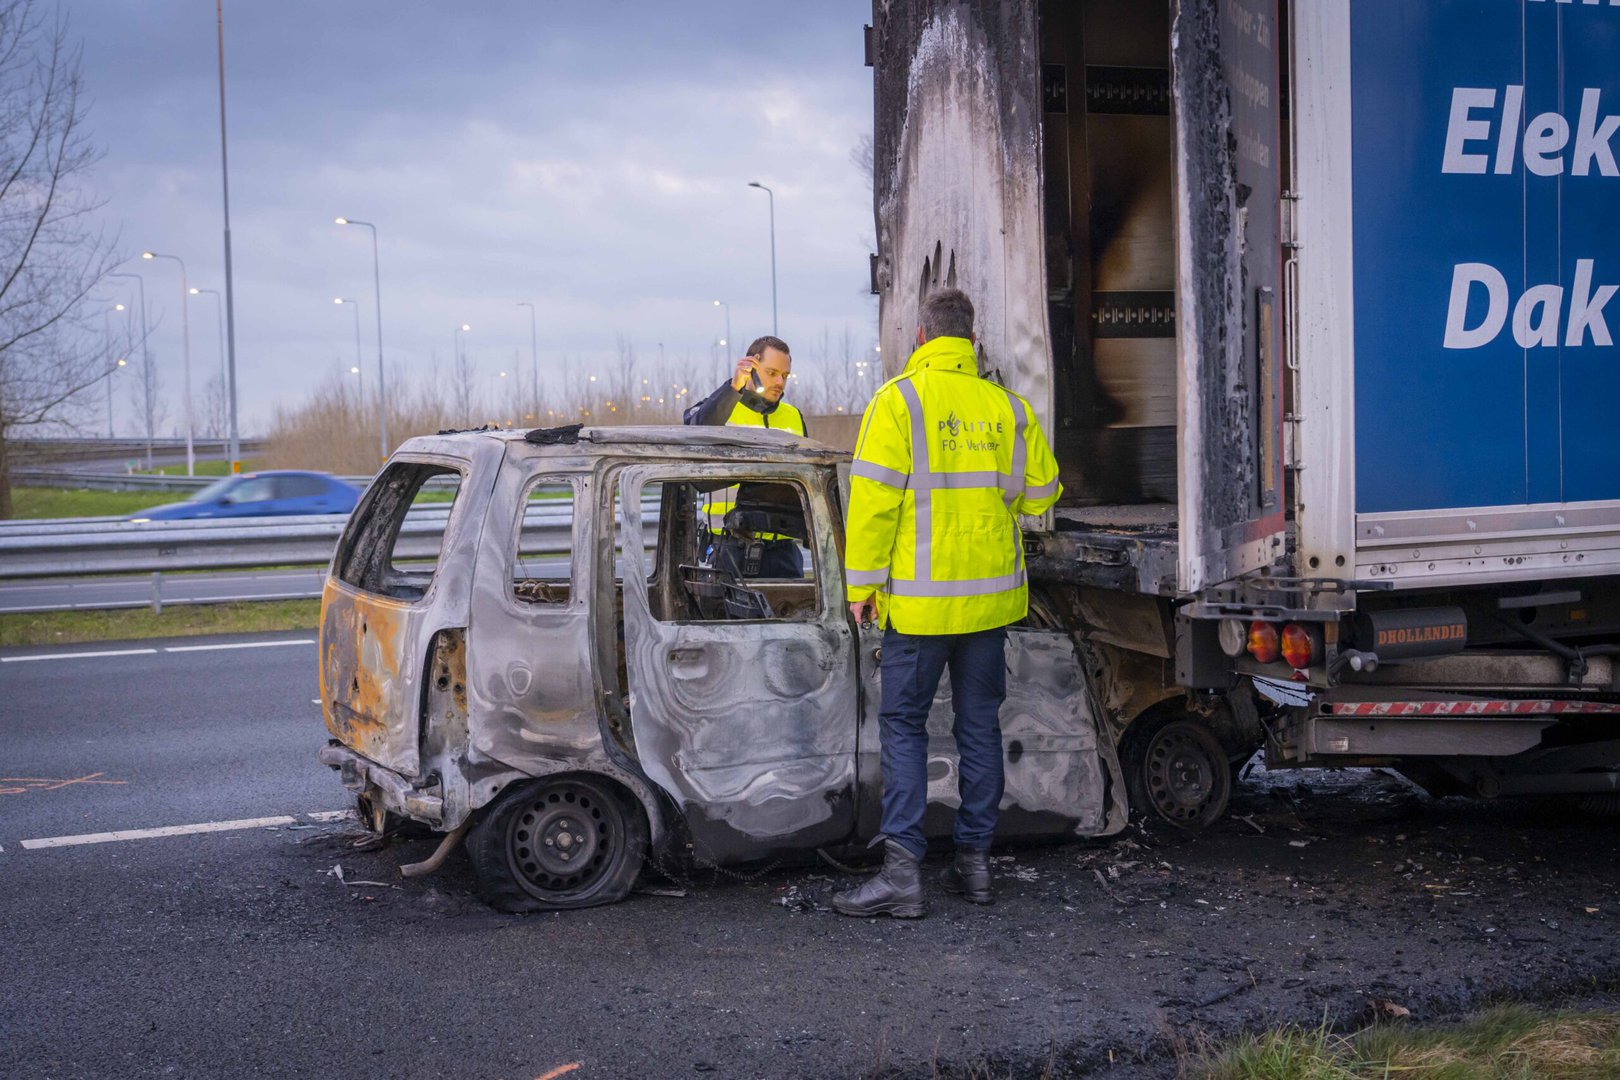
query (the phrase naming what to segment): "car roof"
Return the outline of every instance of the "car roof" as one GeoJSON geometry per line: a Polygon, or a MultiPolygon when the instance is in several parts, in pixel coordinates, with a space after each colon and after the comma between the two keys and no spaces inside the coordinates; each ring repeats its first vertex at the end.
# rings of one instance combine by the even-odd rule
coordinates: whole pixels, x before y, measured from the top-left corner
{"type": "MultiPolygon", "coordinates": [[[[570,441],[532,444],[532,452],[577,454],[589,447],[619,446],[683,454],[702,447],[732,446],[781,453],[800,454],[821,460],[829,455],[847,456],[846,452],[785,430],[739,426],[694,426],[673,424],[582,427],[570,441]]],[[[490,441],[508,444],[526,442],[526,431],[514,429],[474,429],[424,438],[437,443],[490,441]]]]}

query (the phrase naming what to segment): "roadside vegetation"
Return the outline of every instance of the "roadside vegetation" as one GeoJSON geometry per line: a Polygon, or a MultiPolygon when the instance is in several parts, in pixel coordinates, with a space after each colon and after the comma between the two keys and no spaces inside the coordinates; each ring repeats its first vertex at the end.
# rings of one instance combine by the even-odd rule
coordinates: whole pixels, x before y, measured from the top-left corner
{"type": "Polygon", "coordinates": [[[1496,1007],[1460,1024],[1428,1027],[1385,1022],[1351,1035],[1336,1035],[1326,1029],[1292,1026],[1268,1032],[1206,1056],[1183,1072],[1200,1080],[1376,1080],[1405,1077],[1414,1080],[1597,1080],[1620,1077],[1620,1012],[1541,1012],[1519,1005],[1496,1007]]]}
{"type": "Polygon", "coordinates": [[[167,606],[160,614],[146,608],[111,611],[72,611],[0,615],[0,647],[35,646],[211,634],[235,634],[282,631],[315,631],[320,616],[318,599],[224,604],[167,606]]]}
{"type": "Polygon", "coordinates": [[[72,517],[121,516],[152,507],[182,501],[186,496],[186,492],[168,491],[107,491],[45,488],[15,488],[12,492],[15,519],[38,519],[72,517]]]}
{"type": "MultiPolygon", "coordinates": [[[[680,424],[683,410],[706,396],[732,374],[736,357],[639,354],[633,344],[621,336],[611,357],[561,359],[562,385],[538,385],[526,356],[493,371],[462,354],[449,371],[437,367],[425,377],[390,375],[388,435],[391,446],[413,436],[483,426],[517,430],[574,423],[597,426],[680,424]]],[[[345,364],[297,405],[278,409],[270,425],[262,468],[311,468],[347,475],[369,475],[379,467],[378,409],[372,393],[363,402],[345,364]]],[[[855,423],[871,393],[882,380],[876,354],[847,327],[835,337],[828,327],[817,337],[791,342],[796,367],[787,398],[816,422],[811,424],[811,436],[834,445],[853,445],[855,423]]],[[[554,356],[544,361],[553,370],[559,369],[554,356]]]]}
{"type": "MultiPolygon", "coordinates": [[[[194,476],[221,477],[229,474],[229,462],[222,460],[196,460],[194,464],[194,476]]],[[[151,469],[138,469],[137,473],[143,475],[186,476],[187,472],[185,465],[181,463],[158,466],[151,469]]],[[[264,467],[258,459],[243,460],[241,470],[244,474],[264,467]]]]}

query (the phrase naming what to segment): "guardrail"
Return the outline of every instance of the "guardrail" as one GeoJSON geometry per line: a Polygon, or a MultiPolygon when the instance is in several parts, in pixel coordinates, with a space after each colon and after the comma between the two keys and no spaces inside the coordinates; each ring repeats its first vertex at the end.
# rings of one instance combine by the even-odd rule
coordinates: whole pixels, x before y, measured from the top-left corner
{"type": "MultiPolygon", "coordinates": [[[[348,520],[346,514],[249,520],[216,520],[136,523],[125,521],[12,523],[0,536],[0,580],[152,573],[153,577],[152,608],[162,608],[162,574],[171,573],[269,567],[323,566],[328,563],[348,520]]],[[[572,549],[572,505],[539,505],[528,508],[520,534],[519,553],[524,556],[565,555],[572,549]]],[[[431,504],[414,509],[407,515],[394,550],[394,558],[407,561],[433,559],[439,554],[451,506],[431,504]]],[[[648,499],[642,509],[644,536],[649,543],[655,539],[659,508],[656,499],[648,499]]],[[[35,610],[137,607],[127,602],[102,605],[65,601],[58,605],[40,605],[35,610]]]]}

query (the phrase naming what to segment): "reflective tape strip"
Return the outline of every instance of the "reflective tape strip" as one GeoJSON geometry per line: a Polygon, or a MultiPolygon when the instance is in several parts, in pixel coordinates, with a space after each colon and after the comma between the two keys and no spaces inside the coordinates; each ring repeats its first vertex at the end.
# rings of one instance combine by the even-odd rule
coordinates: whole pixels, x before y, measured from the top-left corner
{"type": "MultiPolygon", "coordinates": [[[[926,476],[931,473],[929,450],[924,414],[920,397],[911,379],[902,377],[895,383],[906,402],[910,420],[912,443],[912,466],[914,474],[926,476]]],[[[915,523],[916,531],[913,576],[917,581],[927,581],[932,578],[931,563],[932,516],[931,507],[931,488],[923,487],[915,491],[915,523]]]]}
{"type": "Polygon", "coordinates": [[[931,489],[973,489],[977,488],[998,489],[1004,488],[1007,480],[1006,474],[994,471],[965,471],[963,472],[941,472],[931,473],[922,478],[923,484],[918,486],[926,486],[931,489]]]}
{"type": "Polygon", "coordinates": [[[1033,500],[1038,500],[1052,496],[1057,492],[1059,481],[1055,478],[1047,483],[1030,488],[1026,488],[1023,493],[1024,497],[1033,500]]]}
{"type": "Polygon", "coordinates": [[[883,586],[889,578],[888,569],[870,570],[845,569],[846,585],[855,586],[883,586]]]}
{"type": "Polygon", "coordinates": [[[875,481],[897,489],[906,489],[910,478],[904,472],[863,460],[857,460],[852,463],[851,475],[875,481]]]}
{"type": "Polygon", "coordinates": [[[948,581],[890,579],[887,589],[890,595],[901,597],[957,598],[990,595],[1009,591],[1022,587],[1026,581],[1026,572],[1022,568],[1014,573],[997,577],[948,581]]]}
{"type": "Polygon", "coordinates": [[[1013,485],[1003,489],[1006,504],[1010,510],[1024,493],[1024,483],[1027,455],[1027,448],[1025,431],[1028,420],[1027,406],[1019,397],[1010,391],[1005,391],[1014,417],[1014,433],[1010,474],[1014,481],[1013,485]]]}

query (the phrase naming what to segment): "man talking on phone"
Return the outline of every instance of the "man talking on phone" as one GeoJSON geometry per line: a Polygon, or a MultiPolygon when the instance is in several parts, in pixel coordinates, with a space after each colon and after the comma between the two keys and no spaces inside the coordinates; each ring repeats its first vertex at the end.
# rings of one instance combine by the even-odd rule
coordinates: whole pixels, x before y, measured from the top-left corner
{"type": "MultiPolygon", "coordinates": [[[[793,365],[788,345],[779,338],[767,335],[757,338],[736,365],[732,378],[683,413],[684,424],[703,426],[752,426],[785,430],[800,436],[808,435],[803,417],[797,408],[782,400],[793,365]]],[[[737,485],[711,493],[705,508],[709,529],[716,539],[712,562],[740,577],[802,578],[803,559],[797,542],[791,538],[764,533],[744,538],[727,536],[723,518],[739,502],[737,485]]]]}
{"type": "Polygon", "coordinates": [[[773,336],[762,336],[750,345],[747,355],[738,361],[732,378],[684,413],[685,424],[719,426],[729,425],[779,428],[803,436],[807,433],[802,415],[794,406],[782,400],[793,366],[788,344],[773,336]]]}

